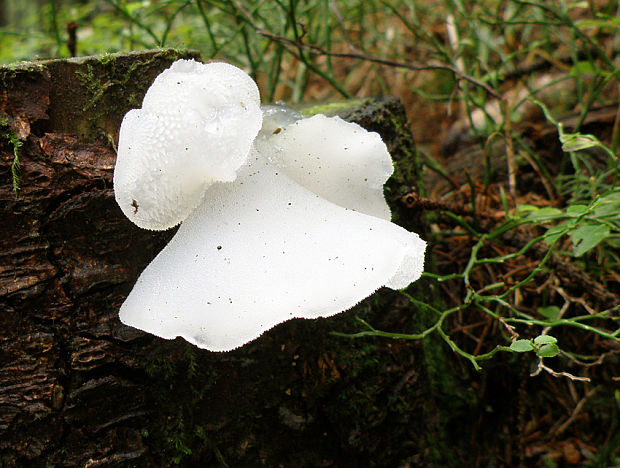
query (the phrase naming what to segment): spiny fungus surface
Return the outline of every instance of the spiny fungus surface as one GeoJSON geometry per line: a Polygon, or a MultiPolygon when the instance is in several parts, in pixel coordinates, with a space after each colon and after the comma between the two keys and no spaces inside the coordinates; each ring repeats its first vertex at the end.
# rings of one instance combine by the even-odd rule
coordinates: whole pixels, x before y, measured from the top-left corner
{"type": "Polygon", "coordinates": [[[125,215],[138,225],[150,229],[165,229],[181,223],[178,232],[141,275],[120,310],[121,322],[167,339],[179,336],[200,347],[214,351],[228,351],[247,343],[274,326],[289,319],[327,317],[348,309],[381,287],[402,288],[419,278],[423,268],[425,244],[418,236],[390,222],[390,212],[383,194],[383,185],[393,171],[391,158],[379,136],[353,123],[320,115],[306,119],[292,111],[268,107],[261,111],[257,86],[247,74],[228,64],[178,60],[155,80],[145,97],[142,109],[129,111],[122,123],[114,181],[116,198],[125,215]]]}

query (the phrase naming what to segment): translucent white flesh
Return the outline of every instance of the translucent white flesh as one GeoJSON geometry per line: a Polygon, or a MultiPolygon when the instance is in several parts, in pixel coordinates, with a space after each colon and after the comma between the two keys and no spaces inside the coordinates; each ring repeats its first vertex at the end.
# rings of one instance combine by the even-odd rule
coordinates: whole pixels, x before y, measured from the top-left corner
{"type": "Polygon", "coordinates": [[[164,338],[180,336],[200,347],[215,351],[228,351],[249,342],[277,324],[295,317],[310,318],[331,316],[348,309],[386,284],[402,287],[417,279],[422,272],[425,244],[418,236],[382,219],[347,209],[329,202],[296,183],[267,160],[275,156],[252,151],[249,164],[241,168],[237,179],[231,183],[218,183],[209,188],[202,203],[181,226],[174,238],[143,272],[121,309],[120,316],[124,323],[164,338]]]}
{"type": "Polygon", "coordinates": [[[299,120],[283,128],[277,133],[257,138],[257,146],[261,150],[263,140],[277,149],[272,154],[270,161],[289,176],[300,184],[326,199],[341,206],[367,214],[389,220],[390,210],[383,195],[383,185],[393,172],[392,160],[385,145],[377,133],[367,131],[355,123],[347,122],[338,117],[327,117],[323,115],[316,115],[310,118],[299,120]]]}
{"type": "Polygon", "coordinates": [[[279,132],[285,127],[294,123],[299,120],[304,118],[304,115],[295,110],[284,105],[262,105],[261,108],[263,112],[263,122],[259,137],[263,139],[279,132]]]}
{"type": "Polygon", "coordinates": [[[229,106],[238,106],[242,108],[250,104],[260,104],[260,96],[258,87],[251,77],[242,70],[228,63],[214,62],[205,64],[191,60],[178,60],[156,78],[144,97],[142,109],[155,113],[176,115],[192,109],[198,113],[200,118],[209,120],[215,118],[214,113],[229,106]]]}
{"type": "Polygon", "coordinates": [[[175,226],[189,215],[201,202],[207,187],[217,181],[233,181],[236,177],[236,172],[245,162],[251,146],[262,124],[259,93],[254,81],[242,71],[228,64],[220,63],[201,64],[192,60],[180,60],[158,76],[144,98],[143,108],[130,111],[125,117],[121,126],[114,178],[114,186],[116,199],[124,214],[137,225],[145,229],[162,230],[175,226]]]}
{"type": "Polygon", "coordinates": [[[179,60],[159,76],[144,97],[142,109],[130,111],[122,122],[114,181],[116,198],[126,216],[141,228],[164,229],[183,223],[174,238],[145,270],[121,308],[120,317],[124,323],[165,338],[181,336],[200,347],[215,351],[228,351],[249,342],[277,324],[295,317],[310,318],[331,316],[348,309],[382,286],[401,289],[419,277],[423,267],[425,244],[419,237],[389,222],[390,212],[383,195],[383,184],[393,172],[392,161],[380,137],[352,123],[320,115],[307,119],[285,107],[265,106],[263,131],[257,136],[263,122],[257,85],[242,71],[230,65],[179,60]]]}

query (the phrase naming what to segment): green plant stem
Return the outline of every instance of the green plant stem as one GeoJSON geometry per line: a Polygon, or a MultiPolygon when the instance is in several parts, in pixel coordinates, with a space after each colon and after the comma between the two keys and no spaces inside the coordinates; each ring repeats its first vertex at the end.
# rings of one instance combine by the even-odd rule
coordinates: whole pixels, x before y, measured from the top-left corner
{"type": "Polygon", "coordinates": [[[50,17],[52,29],[52,33],[53,33],[57,48],[56,54],[60,56],[61,49],[63,45],[58,26],[56,4],[56,0],[49,0],[50,8],[50,17]]]}
{"type": "Polygon", "coordinates": [[[191,4],[192,0],[187,0],[177,8],[166,22],[166,26],[162,35],[160,46],[163,47],[165,44],[175,18],[184,8],[191,4]]]}
{"type": "Polygon", "coordinates": [[[212,29],[211,24],[209,20],[202,4],[203,0],[196,0],[197,9],[205,27],[209,39],[211,44],[212,50],[211,56],[214,56],[217,52],[219,48],[212,29]]]}
{"type": "MultiPolygon", "coordinates": [[[[617,342],[620,341],[618,337],[620,333],[620,328],[615,332],[611,333],[589,325],[576,321],[576,318],[564,319],[553,321],[548,321],[532,319],[504,318],[505,323],[515,323],[524,324],[529,326],[536,325],[546,327],[550,327],[565,326],[577,328],[594,333],[603,337],[617,342]]],[[[597,317],[591,316],[592,319],[597,317]]]]}
{"type": "Polygon", "coordinates": [[[145,31],[154,41],[157,47],[162,47],[163,45],[162,40],[159,38],[157,36],[150,27],[145,24],[139,19],[128,11],[125,6],[120,4],[119,0],[107,0],[107,2],[113,6],[116,10],[126,17],[129,21],[137,26],[141,29],[145,31]]]}

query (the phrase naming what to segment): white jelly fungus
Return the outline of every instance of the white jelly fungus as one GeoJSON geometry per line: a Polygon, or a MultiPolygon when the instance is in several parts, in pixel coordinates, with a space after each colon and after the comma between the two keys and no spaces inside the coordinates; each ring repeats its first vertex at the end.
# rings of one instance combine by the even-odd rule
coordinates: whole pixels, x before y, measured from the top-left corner
{"type": "Polygon", "coordinates": [[[382,286],[401,289],[417,279],[422,273],[425,244],[418,236],[390,222],[390,212],[383,195],[383,184],[393,171],[391,158],[379,136],[341,118],[318,115],[307,119],[292,111],[269,105],[261,112],[256,84],[243,71],[224,63],[203,64],[190,60],[178,60],[155,80],[145,97],[142,109],[129,111],[122,122],[114,182],[115,196],[125,215],[138,225],[150,229],[165,229],[182,222],[178,232],[141,275],[120,310],[121,322],[167,339],[179,336],[200,347],[214,351],[227,351],[247,343],[274,326],[289,319],[327,317],[347,310],[382,286]]]}
{"type": "Polygon", "coordinates": [[[218,181],[229,182],[235,180],[237,170],[244,164],[253,141],[262,124],[259,92],[257,86],[242,70],[225,63],[204,64],[190,60],[179,60],[158,76],[145,95],[142,108],[132,110],[124,116],[119,135],[118,156],[114,174],[114,184],[116,200],[127,217],[142,228],[157,230],[169,229],[184,220],[200,203],[208,187],[218,181]]]}

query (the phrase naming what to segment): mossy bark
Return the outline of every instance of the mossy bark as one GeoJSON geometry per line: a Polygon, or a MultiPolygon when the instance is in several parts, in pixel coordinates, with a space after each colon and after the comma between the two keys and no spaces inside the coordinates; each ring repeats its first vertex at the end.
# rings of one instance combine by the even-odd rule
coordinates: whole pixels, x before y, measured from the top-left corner
{"type": "MultiPolygon", "coordinates": [[[[113,199],[112,180],[118,127],[126,110],[139,106],[144,92],[155,76],[178,57],[195,57],[196,53],[166,50],[34,63],[0,69],[0,111],[5,137],[9,133],[24,143],[19,150],[21,188],[16,198],[11,183],[14,149],[7,137],[0,140],[0,225],[2,241],[0,275],[0,466],[168,466],[174,463],[184,466],[382,466],[443,464],[454,465],[448,423],[465,415],[471,404],[449,365],[435,371],[428,365],[442,359],[441,348],[424,348],[421,343],[372,339],[355,341],[331,335],[330,331],[354,331],[356,315],[384,328],[399,331],[411,330],[425,318],[396,292],[384,290],[336,318],[311,321],[295,320],[282,324],[241,349],[222,354],[200,350],[179,339],[168,342],[120,324],[117,311],[141,271],[171,237],[173,232],[155,233],[139,229],[124,217],[113,199]],[[450,413],[439,411],[449,393],[450,413]],[[443,379],[456,387],[439,390],[443,379]]],[[[399,198],[417,185],[419,162],[401,105],[394,98],[363,100],[337,112],[383,135],[395,159],[397,171],[388,188],[397,223],[420,230],[420,221],[399,211],[399,198]]]]}

